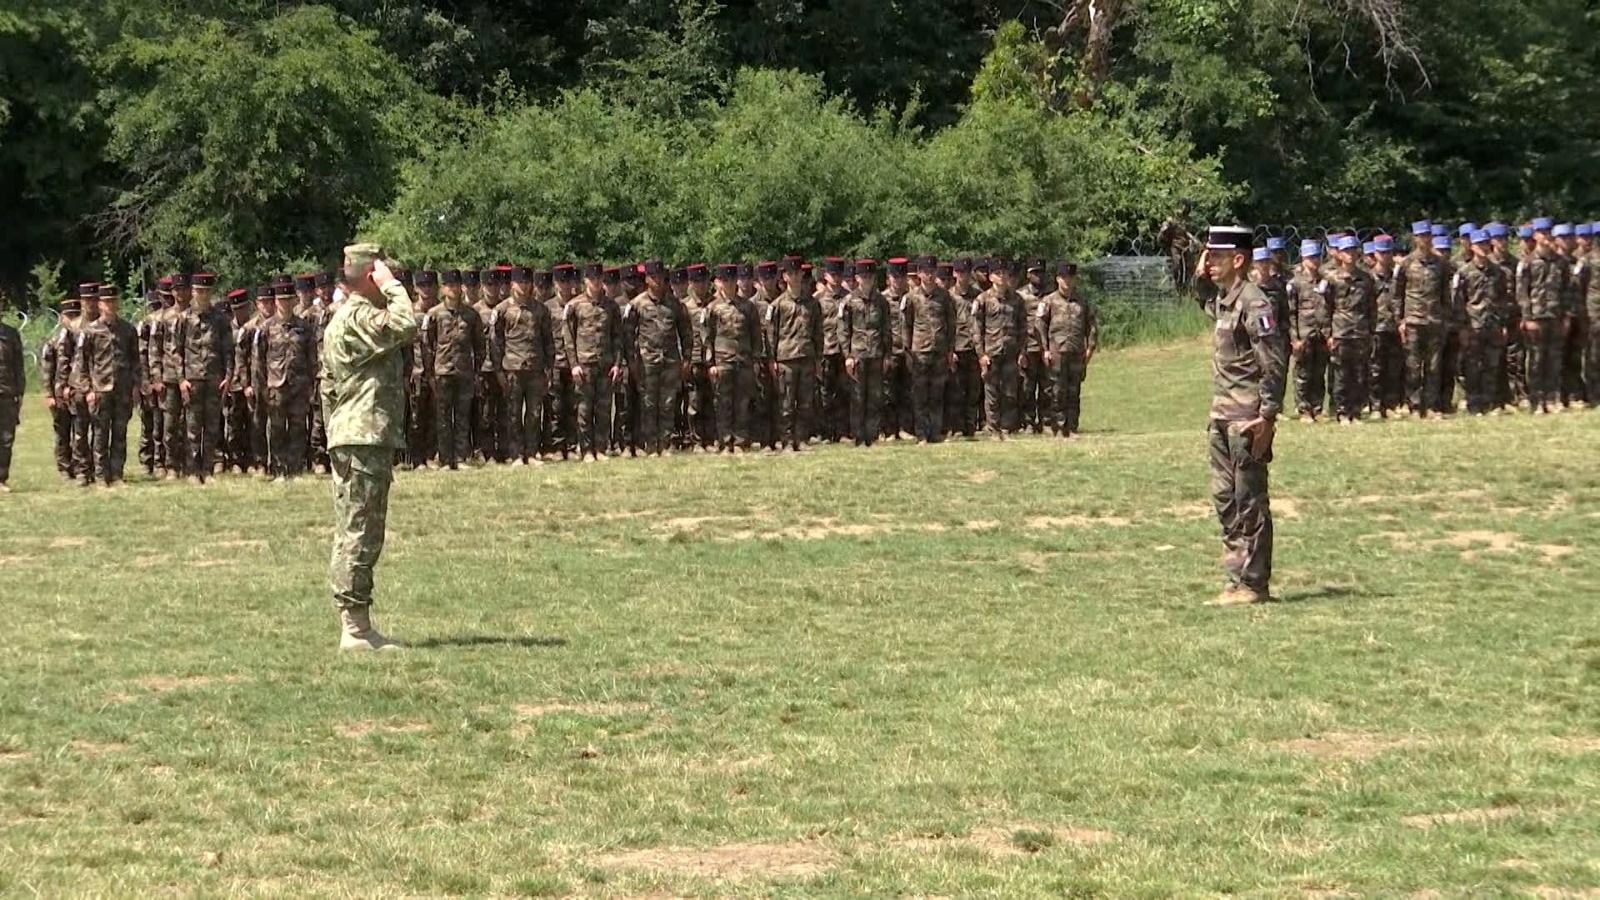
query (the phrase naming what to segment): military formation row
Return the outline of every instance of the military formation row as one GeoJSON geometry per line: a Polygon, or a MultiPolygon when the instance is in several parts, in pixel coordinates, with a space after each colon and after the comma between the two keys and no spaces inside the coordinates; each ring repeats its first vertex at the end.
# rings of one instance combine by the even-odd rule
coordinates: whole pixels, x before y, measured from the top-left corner
{"type": "MultiPolygon", "coordinates": [[[[669,268],[655,261],[628,268],[563,264],[541,271],[506,264],[483,270],[396,271],[417,306],[420,332],[405,352],[407,443],[401,465],[452,468],[480,461],[539,464],[548,459],[699,451],[800,450],[819,440],[870,446],[883,436],[929,443],[986,429],[998,438],[1026,429],[1072,438],[1079,430],[1079,393],[1097,338],[1094,307],[1076,291],[1076,267],[1068,263],[1015,265],[1005,260],[826,260],[818,267],[790,256],[776,263],[669,268]]],[[[65,479],[114,485],[123,481],[128,425],[136,412],[141,418],[139,457],[147,473],[202,482],[225,470],[286,478],[328,466],[320,398],[322,328],[343,296],[334,275],[283,277],[214,305],[216,277],[204,273],[163,278],[139,323],[124,320],[115,290],[88,283],[62,305],[62,323],[41,352],[45,398],[55,426],[57,467],[65,479]]]]}
{"type": "Polygon", "coordinates": [[[1522,408],[1539,414],[1600,402],[1600,328],[1600,279],[1591,276],[1600,259],[1594,240],[1600,224],[1565,225],[1543,217],[1516,229],[1500,223],[1464,224],[1454,231],[1426,220],[1413,223],[1410,249],[1398,250],[1394,239],[1383,235],[1364,243],[1352,235],[1331,235],[1327,244],[1305,240],[1291,268],[1281,239],[1255,250],[1253,279],[1273,302],[1287,328],[1294,366],[1294,403],[1302,420],[1316,420],[1328,404],[1337,419],[1355,423],[1364,415],[1442,415],[1457,412],[1456,387],[1461,386],[1467,412],[1481,415],[1522,408]]]}

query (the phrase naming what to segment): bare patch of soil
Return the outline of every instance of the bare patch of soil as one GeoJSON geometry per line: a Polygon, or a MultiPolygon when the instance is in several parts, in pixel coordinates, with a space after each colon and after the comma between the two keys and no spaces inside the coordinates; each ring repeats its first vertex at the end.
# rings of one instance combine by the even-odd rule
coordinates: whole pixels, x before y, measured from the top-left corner
{"type": "Polygon", "coordinates": [[[594,861],[606,868],[632,869],[717,880],[735,881],[748,878],[808,877],[822,874],[836,863],[837,854],[815,843],[798,841],[783,843],[736,843],[696,848],[655,848],[615,852],[602,855],[594,861]]]}
{"type": "Polygon", "coordinates": [[[1389,736],[1366,733],[1349,733],[1331,732],[1314,737],[1306,737],[1277,742],[1271,746],[1277,749],[1327,760],[1349,760],[1362,761],[1374,758],[1386,752],[1415,748],[1426,745],[1426,741],[1415,737],[1389,736]]]}

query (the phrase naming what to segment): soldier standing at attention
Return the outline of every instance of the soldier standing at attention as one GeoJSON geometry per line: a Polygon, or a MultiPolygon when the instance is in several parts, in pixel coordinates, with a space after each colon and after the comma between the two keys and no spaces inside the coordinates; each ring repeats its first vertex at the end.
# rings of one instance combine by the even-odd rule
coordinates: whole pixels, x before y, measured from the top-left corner
{"type": "Polygon", "coordinates": [[[1321,271],[1323,248],[1318,240],[1305,240],[1301,246],[1301,263],[1288,285],[1291,312],[1291,350],[1294,361],[1294,381],[1296,405],[1302,421],[1312,422],[1323,413],[1329,357],[1327,342],[1330,326],[1330,302],[1328,284],[1321,271]]]}
{"type": "Polygon", "coordinates": [[[159,363],[158,324],[162,307],[162,297],[158,291],[147,291],[145,296],[146,306],[145,314],[135,329],[139,344],[139,364],[141,368],[139,404],[140,416],[140,428],[139,459],[147,475],[153,477],[158,467],[164,465],[160,436],[160,420],[159,405],[151,385],[159,381],[159,371],[155,368],[159,363]]]}
{"type": "Polygon", "coordinates": [[[1393,240],[1387,235],[1377,235],[1366,250],[1375,289],[1375,313],[1373,343],[1368,375],[1370,406],[1380,417],[1387,418],[1389,411],[1399,408],[1404,402],[1404,349],[1400,342],[1393,290],[1393,240]]]}
{"type": "Polygon", "coordinates": [[[85,352],[87,329],[98,319],[98,283],[84,283],[79,286],[81,316],[69,347],[70,357],[67,379],[67,393],[72,414],[72,451],[73,469],[81,486],[90,487],[96,480],[93,449],[94,439],[94,417],[87,400],[92,390],[91,361],[85,352]]]}
{"type": "Polygon", "coordinates": [[[975,435],[979,421],[982,402],[982,382],[979,371],[975,325],[976,302],[981,292],[971,279],[972,262],[971,258],[960,258],[951,263],[953,281],[949,288],[952,297],[955,319],[953,350],[956,356],[956,365],[947,381],[945,417],[946,430],[951,433],[959,431],[968,439],[975,435]]]}
{"type": "Polygon", "coordinates": [[[1044,311],[1043,300],[1051,291],[1044,283],[1046,265],[1043,259],[1035,259],[1028,262],[1025,282],[1018,290],[1027,312],[1027,322],[1024,345],[1028,360],[1022,371],[1020,406],[1023,428],[1031,428],[1035,434],[1043,433],[1046,423],[1050,420],[1054,406],[1051,396],[1050,374],[1044,362],[1043,331],[1039,321],[1044,311]]]}
{"type": "Polygon", "coordinates": [[[1586,254],[1584,264],[1587,271],[1583,296],[1585,343],[1583,365],[1587,406],[1592,409],[1600,407],[1600,277],[1594,270],[1600,266],[1600,242],[1594,239],[1600,236],[1600,222],[1588,223],[1590,236],[1585,243],[1586,254]]]}
{"type": "Polygon", "coordinates": [[[40,358],[42,386],[45,404],[51,415],[54,441],[54,455],[59,476],[70,482],[75,478],[72,454],[72,422],[69,381],[73,351],[76,341],[75,331],[80,311],[80,302],[74,296],[61,300],[59,325],[41,348],[40,358]]]}
{"type": "Polygon", "coordinates": [[[202,484],[212,478],[221,432],[221,396],[228,388],[227,380],[232,367],[232,320],[227,313],[211,305],[211,294],[217,278],[212,273],[198,273],[193,278],[192,307],[183,319],[183,342],[182,347],[183,379],[178,386],[185,404],[191,481],[202,484]]]}
{"type": "MultiPolygon", "coordinates": [[[[492,340],[488,340],[485,353],[478,361],[478,370],[475,385],[475,450],[483,463],[504,461],[502,438],[505,432],[505,404],[501,386],[501,367],[498,352],[492,340]]],[[[468,271],[462,274],[478,278],[477,297],[474,308],[485,329],[486,339],[495,332],[499,313],[501,273],[495,269],[485,269],[480,273],[468,271]]],[[[469,296],[473,290],[469,280],[469,296]]]]}
{"type": "Polygon", "coordinates": [[[1496,377],[1503,351],[1503,326],[1500,317],[1503,306],[1503,284],[1499,267],[1490,259],[1491,247],[1487,230],[1476,230],[1469,235],[1469,251],[1473,256],[1467,264],[1458,268],[1453,278],[1454,305],[1464,310],[1467,334],[1463,342],[1463,372],[1465,377],[1467,410],[1470,414],[1485,415],[1495,408],[1496,377]]]}
{"type": "Polygon", "coordinates": [[[1401,340],[1406,352],[1406,378],[1410,413],[1424,418],[1438,406],[1439,386],[1440,331],[1447,315],[1449,282],[1444,262],[1431,242],[1432,224],[1425,220],[1412,223],[1413,242],[1411,251],[1396,267],[1392,289],[1401,340]]]}
{"type": "Polygon", "coordinates": [[[750,299],[758,318],[760,336],[762,343],[758,356],[767,361],[756,369],[757,383],[752,420],[752,436],[755,443],[773,450],[779,449],[780,411],[780,392],[774,346],[767,326],[771,304],[783,293],[778,284],[779,264],[775,261],[761,261],[754,268],[756,280],[755,290],[750,299]]]}
{"type": "Polygon", "coordinates": [[[1040,320],[1044,350],[1042,361],[1052,375],[1053,385],[1052,397],[1054,406],[1051,417],[1053,430],[1063,438],[1075,440],[1079,433],[1081,386],[1097,346],[1098,330],[1094,306],[1076,291],[1077,265],[1061,260],[1055,267],[1057,289],[1042,300],[1044,307],[1040,320]]]}
{"type": "MultiPolygon", "coordinates": [[[[612,382],[611,423],[611,440],[609,446],[600,449],[620,455],[625,449],[632,457],[637,455],[635,419],[637,410],[635,374],[624,365],[619,377],[612,382]]],[[[629,360],[631,351],[626,345],[627,336],[622,317],[633,294],[627,294],[621,267],[606,267],[604,271],[605,301],[613,310],[617,318],[622,345],[618,359],[620,365],[629,360]]]]}
{"type": "MultiPolygon", "coordinates": [[[[249,364],[244,373],[247,380],[245,388],[249,419],[251,456],[256,468],[258,478],[267,479],[271,477],[272,465],[269,450],[269,413],[266,400],[265,332],[277,310],[277,298],[272,284],[262,284],[255,289],[255,314],[251,321],[255,323],[249,355],[249,364]]],[[[286,290],[283,295],[291,310],[296,308],[296,299],[292,291],[286,290]]],[[[305,413],[309,418],[309,402],[305,413]]]]}
{"type": "Polygon", "coordinates": [[[227,379],[228,387],[223,403],[225,452],[224,457],[224,471],[236,466],[240,474],[247,474],[255,462],[251,452],[250,408],[246,393],[249,383],[252,344],[259,323],[251,314],[251,300],[249,289],[237,289],[226,294],[232,315],[233,335],[232,367],[227,379]]]}
{"type": "Polygon", "coordinates": [[[1516,275],[1517,261],[1509,249],[1511,230],[1508,225],[1496,221],[1487,224],[1484,229],[1489,233],[1491,246],[1490,259],[1496,264],[1502,279],[1502,309],[1500,317],[1505,333],[1503,364],[1497,375],[1495,405],[1513,411],[1526,397],[1526,388],[1523,373],[1523,356],[1521,343],[1520,312],[1516,294],[1516,275]]]}
{"type": "Polygon", "coordinates": [[[1344,235],[1336,240],[1337,267],[1327,278],[1331,310],[1329,349],[1334,371],[1333,394],[1335,416],[1348,426],[1358,423],[1367,403],[1367,377],[1370,364],[1370,346],[1376,312],[1375,306],[1376,286],[1371,276],[1361,265],[1360,242],[1354,235],[1344,235]]]}
{"type": "Polygon", "coordinates": [[[983,267],[988,272],[990,287],[978,297],[975,317],[979,348],[979,366],[985,382],[985,414],[992,438],[1003,440],[1018,428],[1019,367],[1026,365],[1023,338],[1026,322],[1024,302],[1012,285],[1013,274],[1009,262],[997,259],[983,267]]]}
{"type": "Polygon", "coordinates": [[[316,368],[314,326],[298,314],[295,298],[289,292],[281,292],[275,298],[276,312],[261,323],[257,334],[256,349],[261,393],[254,398],[266,415],[271,453],[267,466],[276,482],[283,482],[304,473],[308,460],[307,448],[309,412],[316,368]]]}
{"type": "Polygon", "coordinates": [[[1591,276],[1589,254],[1592,244],[1592,229],[1587,222],[1568,226],[1569,234],[1560,241],[1570,264],[1567,293],[1565,298],[1566,332],[1563,348],[1562,383],[1561,389],[1563,408],[1579,408],[1587,404],[1584,374],[1584,352],[1588,339],[1588,322],[1586,302],[1591,276]]]}
{"type": "Polygon", "coordinates": [[[688,372],[688,361],[692,352],[690,325],[686,311],[668,291],[666,266],[658,259],[643,263],[645,288],[623,308],[625,343],[630,356],[629,370],[637,381],[638,416],[637,445],[645,454],[659,456],[668,453],[679,392],[688,372]]]}
{"type": "Polygon", "coordinates": [[[905,299],[906,344],[911,383],[911,402],[913,413],[913,430],[918,444],[942,442],[944,433],[944,398],[946,377],[954,370],[955,304],[946,286],[954,280],[949,266],[945,266],[941,283],[939,266],[930,256],[918,260],[917,269],[922,282],[910,290],[905,299]]]}
{"type": "Polygon", "coordinates": [[[716,297],[701,312],[700,324],[709,377],[715,393],[715,414],[719,453],[739,453],[748,450],[751,444],[750,418],[756,386],[755,367],[764,361],[761,356],[763,344],[760,318],[751,302],[739,294],[737,278],[739,267],[733,264],[718,265],[715,283],[716,297]]]}
{"type": "Polygon", "coordinates": [[[1279,257],[1268,248],[1263,247],[1252,250],[1252,270],[1250,274],[1251,279],[1272,302],[1279,322],[1286,323],[1292,321],[1292,313],[1289,301],[1288,279],[1284,276],[1279,257]]]}
{"type": "Polygon", "coordinates": [[[611,411],[614,381],[624,374],[621,363],[623,355],[620,315],[606,293],[603,268],[599,262],[584,265],[584,293],[573,298],[563,310],[561,325],[576,396],[576,426],[579,457],[586,462],[608,459],[607,451],[611,442],[611,411]]]}
{"type": "Polygon", "coordinates": [[[471,407],[478,360],[486,351],[484,330],[476,312],[466,303],[463,294],[462,273],[453,268],[440,273],[443,296],[443,303],[430,311],[420,338],[423,355],[429,361],[433,375],[434,425],[438,442],[437,466],[457,470],[471,455],[471,407]]]}
{"type": "Polygon", "coordinates": [[[548,309],[535,294],[534,273],[526,267],[514,267],[510,277],[511,299],[497,308],[493,336],[501,362],[502,395],[506,410],[505,448],[512,466],[542,465],[542,408],[555,358],[553,328],[548,309]]]}
{"type": "Polygon", "coordinates": [[[849,421],[850,392],[844,369],[844,361],[848,348],[842,336],[843,308],[848,299],[848,293],[843,286],[844,260],[838,257],[829,257],[823,261],[823,274],[815,293],[823,321],[822,354],[819,366],[818,415],[818,435],[824,439],[836,443],[844,439],[850,428],[849,421]]]}
{"type": "Polygon", "coordinates": [[[1281,410],[1288,347],[1271,302],[1246,276],[1252,231],[1243,227],[1211,228],[1200,266],[1202,275],[1197,286],[1197,298],[1213,322],[1213,396],[1210,412],[1209,436],[1212,500],[1222,528],[1227,587],[1211,604],[1226,606],[1269,601],[1272,566],[1273,524],[1270,512],[1268,473],[1277,416],[1281,410]]]}
{"type": "Polygon", "coordinates": [[[81,352],[88,372],[86,405],[92,420],[93,470],[107,488],[124,485],[127,429],[136,392],[142,392],[144,376],[138,357],[138,337],[135,327],[120,316],[120,299],[114,289],[103,289],[100,294],[98,318],[84,326],[81,352]]]}
{"type": "Polygon", "coordinates": [[[1564,301],[1570,269],[1566,261],[1556,250],[1552,236],[1553,224],[1549,218],[1540,217],[1533,220],[1534,250],[1524,255],[1517,268],[1517,291],[1521,312],[1528,396],[1534,414],[1546,414],[1560,402],[1560,379],[1561,343],[1565,326],[1564,301]]]}
{"type": "Polygon", "coordinates": [[[822,307],[798,259],[789,256],[782,262],[786,288],[772,301],[765,318],[768,344],[771,348],[777,371],[776,384],[778,395],[779,416],[775,428],[775,441],[786,451],[801,452],[813,432],[818,369],[824,343],[822,307]]]}
{"type": "Polygon", "coordinates": [[[434,429],[435,403],[432,392],[433,377],[432,360],[423,348],[421,335],[426,331],[430,315],[438,300],[438,274],[435,270],[425,269],[414,273],[416,295],[414,312],[419,322],[419,335],[414,340],[413,367],[408,375],[407,396],[409,414],[407,421],[407,449],[409,462],[413,469],[424,468],[436,450],[437,442],[434,429]]]}
{"type": "Polygon", "coordinates": [[[321,401],[322,358],[321,349],[324,329],[335,309],[334,295],[335,287],[335,278],[332,272],[320,272],[313,275],[314,289],[311,312],[303,317],[311,324],[314,338],[314,349],[316,376],[312,394],[311,410],[309,418],[309,465],[312,472],[327,473],[330,468],[324,412],[321,401]]]}
{"type": "Polygon", "coordinates": [[[845,371],[852,384],[851,424],[857,446],[871,447],[880,435],[880,418],[884,398],[885,360],[893,353],[893,333],[892,318],[898,313],[876,286],[876,261],[862,258],[854,263],[854,290],[842,307],[842,341],[846,348],[845,371]]]}
{"type": "Polygon", "coordinates": [[[577,293],[577,270],[572,264],[563,262],[552,267],[551,274],[555,292],[545,300],[556,335],[554,340],[555,368],[549,380],[545,423],[545,434],[548,453],[559,452],[563,460],[567,460],[575,444],[575,430],[574,415],[576,398],[571,373],[572,364],[566,354],[566,344],[562,329],[562,317],[567,305],[577,293]]]}
{"type": "Polygon", "coordinates": [[[344,249],[343,285],[348,294],[326,322],[323,335],[323,401],[333,479],[334,530],[329,578],[334,604],[340,615],[340,650],[385,650],[399,647],[374,628],[370,616],[375,568],[383,548],[395,452],[403,446],[404,383],[399,350],[414,340],[417,327],[410,299],[382,259],[377,245],[356,243],[344,249]]]}
{"type": "MultiPolygon", "coordinates": [[[[0,493],[9,493],[11,489],[8,484],[16,430],[20,421],[20,413],[26,386],[23,345],[18,330],[0,320],[0,493]]],[[[0,293],[0,315],[4,314],[7,303],[5,296],[0,293]]]]}
{"type": "Polygon", "coordinates": [[[906,302],[910,287],[908,283],[909,259],[897,257],[888,260],[885,267],[887,278],[883,294],[893,312],[891,319],[892,350],[885,359],[884,372],[883,436],[898,439],[912,437],[908,347],[906,340],[906,302]]]}

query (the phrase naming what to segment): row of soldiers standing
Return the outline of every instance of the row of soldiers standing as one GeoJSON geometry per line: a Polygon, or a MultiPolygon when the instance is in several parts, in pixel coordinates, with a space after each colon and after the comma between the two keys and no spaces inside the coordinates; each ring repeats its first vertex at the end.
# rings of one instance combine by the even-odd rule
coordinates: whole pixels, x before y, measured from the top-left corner
{"type": "Polygon", "coordinates": [[[139,458],[148,474],[203,482],[225,469],[289,477],[315,465],[326,467],[326,444],[306,439],[322,435],[315,385],[319,328],[331,311],[334,281],[331,273],[279,278],[253,291],[230,291],[224,304],[213,304],[216,275],[199,273],[166,276],[146,298],[148,314],[136,325],[122,317],[119,293],[112,286],[86,283],[61,305],[61,324],[43,345],[40,355],[45,402],[52,415],[57,469],[66,479],[115,486],[125,480],[127,426],[136,410],[141,420],[139,458]]]}
{"type": "Polygon", "coordinates": [[[1333,259],[1325,262],[1322,242],[1304,241],[1294,270],[1285,271],[1281,238],[1255,250],[1254,280],[1279,307],[1279,318],[1288,323],[1294,366],[1295,404],[1304,421],[1321,417],[1328,394],[1336,419],[1355,423],[1364,415],[1449,415],[1457,410],[1455,390],[1459,380],[1469,414],[1489,414],[1521,406],[1539,414],[1600,401],[1600,334],[1589,326],[1600,314],[1600,280],[1590,276],[1600,257],[1592,239],[1600,224],[1572,225],[1539,218],[1515,230],[1517,251],[1513,252],[1511,227],[1500,223],[1464,224],[1455,232],[1426,220],[1412,223],[1412,248],[1402,254],[1387,234],[1364,243],[1350,233],[1329,235],[1333,259]]]}
{"type": "Polygon", "coordinates": [[[973,436],[985,420],[998,436],[1026,426],[1070,436],[1078,430],[1078,389],[1096,337],[1093,308],[1074,288],[1076,267],[1060,265],[1053,290],[1043,290],[1044,265],[1030,266],[1037,284],[1024,293],[1015,287],[1009,262],[890,259],[884,287],[876,260],[827,259],[817,280],[812,266],[796,256],[781,261],[670,269],[657,260],[625,268],[561,263],[544,272],[510,264],[479,271],[447,269],[397,273],[417,295],[420,334],[407,360],[409,465],[453,468],[473,460],[539,464],[545,455],[600,460],[621,452],[659,454],[690,448],[735,453],[751,449],[800,450],[813,440],[851,440],[868,447],[884,435],[937,443],[953,432],[973,436]],[[1027,419],[1020,400],[1032,390],[1027,419]]]}

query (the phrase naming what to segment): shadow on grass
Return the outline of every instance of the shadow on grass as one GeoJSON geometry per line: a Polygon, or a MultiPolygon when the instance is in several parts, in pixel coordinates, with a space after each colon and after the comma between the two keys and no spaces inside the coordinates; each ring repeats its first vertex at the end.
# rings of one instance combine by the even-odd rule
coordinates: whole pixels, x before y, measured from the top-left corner
{"type": "Polygon", "coordinates": [[[1363,599],[1372,599],[1383,595],[1364,588],[1359,588],[1348,585],[1324,584],[1283,591],[1276,596],[1277,603],[1293,603],[1363,599]]]}
{"type": "Polygon", "coordinates": [[[438,649],[501,646],[528,648],[564,647],[569,643],[565,638],[553,636],[509,636],[467,634],[428,638],[407,645],[416,649],[438,649]]]}

